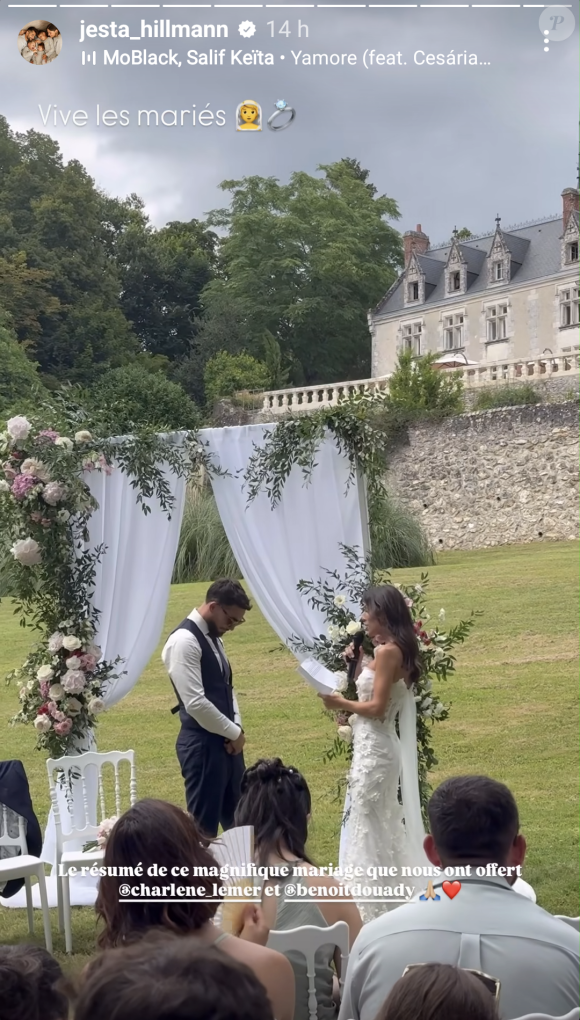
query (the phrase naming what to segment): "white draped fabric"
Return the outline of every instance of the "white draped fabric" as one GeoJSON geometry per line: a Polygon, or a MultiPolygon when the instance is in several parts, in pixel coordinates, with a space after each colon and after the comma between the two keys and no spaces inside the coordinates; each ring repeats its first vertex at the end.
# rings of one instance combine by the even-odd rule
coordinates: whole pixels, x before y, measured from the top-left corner
{"type": "MultiPolygon", "coordinates": [[[[175,502],[170,521],[155,497],[147,501],[152,511],[146,515],[136,500],[137,491],[131,486],[131,480],[122,470],[114,469],[110,475],[94,471],[84,477],[100,507],[90,517],[88,547],[93,548],[104,543],[106,551],[97,567],[92,603],[101,611],[95,642],[102,650],[104,659],[113,660],[120,656],[125,661],[118,667],[123,673],[104,695],[107,708],[112,707],[133,689],[156,648],[162,633],[184,507],[186,480],[167,470],[166,479],[175,502]]],[[[59,791],[59,806],[64,829],[68,828],[67,817],[79,826],[83,826],[84,812],[80,785],[73,782],[73,796],[69,811],[64,790],[59,791]]],[[[78,905],[94,904],[96,889],[95,880],[75,878],[71,879],[71,903],[78,905]]],[[[54,866],[56,849],[53,814],[50,810],[41,858],[54,866]]],[[[94,808],[92,823],[96,822],[97,789],[96,778],[89,773],[87,779],[89,800],[94,808]]],[[[1,904],[19,908],[25,905],[24,891],[1,904]]],[[[52,879],[47,882],[50,905],[56,905],[56,881],[52,879]]],[[[90,733],[82,750],[97,750],[94,739],[90,733]]],[[[71,841],[68,849],[79,849],[82,845],[71,841]]]]}
{"type": "MultiPolygon", "coordinates": [[[[301,579],[316,581],[326,569],[344,572],[345,563],[339,545],[355,546],[364,554],[368,549],[368,524],[363,482],[357,478],[348,486],[350,465],[346,456],[340,453],[332,436],[328,435],[315,456],[316,466],[307,482],[300,468],[295,466],[284,484],[280,503],[273,509],[267,493],[262,492],[249,504],[244,474],[255,447],[262,447],[275,425],[253,425],[238,427],[203,430],[201,436],[216,465],[229,474],[212,476],[212,485],[221,519],[228,539],[243,575],[261,612],[282,641],[289,646],[294,637],[308,643],[326,631],[327,623],[324,614],[312,608],[296,586],[301,579]]],[[[356,613],[361,606],[351,606],[356,613]]]]}

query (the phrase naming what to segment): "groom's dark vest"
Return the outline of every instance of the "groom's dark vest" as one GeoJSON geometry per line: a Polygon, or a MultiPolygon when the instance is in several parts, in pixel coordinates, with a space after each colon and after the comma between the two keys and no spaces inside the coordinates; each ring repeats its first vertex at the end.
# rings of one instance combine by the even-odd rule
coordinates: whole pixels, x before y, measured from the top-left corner
{"type": "MultiPolygon", "coordinates": [[[[224,674],[219,663],[213,646],[197,625],[191,619],[185,618],[172,633],[182,629],[188,630],[197,640],[201,649],[201,668],[202,682],[206,698],[224,715],[233,722],[234,718],[234,711],[231,668],[224,652],[223,659],[228,671],[224,674]]],[[[173,714],[179,713],[182,728],[198,730],[203,729],[187,711],[176,689],[172,682],[179,704],[171,710],[173,714]]]]}

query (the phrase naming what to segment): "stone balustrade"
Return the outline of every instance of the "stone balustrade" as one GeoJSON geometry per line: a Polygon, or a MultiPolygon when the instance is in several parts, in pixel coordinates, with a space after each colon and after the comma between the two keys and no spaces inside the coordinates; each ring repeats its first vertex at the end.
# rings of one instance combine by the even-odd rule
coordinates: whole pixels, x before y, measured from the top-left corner
{"type": "MultiPolygon", "coordinates": [[[[475,365],[467,365],[443,371],[456,371],[461,375],[465,389],[470,390],[498,385],[515,385],[527,382],[535,384],[552,380],[569,378],[580,374],[579,353],[575,351],[567,354],[547,355],[526,359],[516,359],[494,362],[485,362],[475,365]]],[[[261,412],[275,415],[314,410],[318,408],[335,406],[342,400],[359,393],[374,392],[388,388],[389,375],[379,378],[300,387],[264,392],[261,412]]]]}
{"type": "Polygon", "coordinates": [[[386,388],[388,377],[383,378],[352,381],[323,385],[307,386],[267,392],[263,393],[263,411],[268,413],[281,414],[300,411],[310,411],[318,408],[335,406],[342,400],[359,393],[372,392],[386,388]]]}

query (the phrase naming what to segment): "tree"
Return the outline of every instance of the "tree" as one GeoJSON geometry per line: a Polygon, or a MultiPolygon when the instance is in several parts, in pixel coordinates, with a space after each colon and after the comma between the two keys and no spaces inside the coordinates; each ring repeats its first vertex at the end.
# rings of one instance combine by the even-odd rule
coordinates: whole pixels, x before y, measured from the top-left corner
{"type": "Polygon", "coordinates": [[[159,372],[152,372],[140,365],[136,364],[110,370],[104,374],[98,382],[86,395],[85,403],[101,430],[110,434],[126,433],[146,426],[165,431],[200,428],[202,414],[179,385],[167,379],[159,372]]]}
{"type": "Polygon", "coordinates": [[[249,355],[244,353],[232,355],[224,351],[214,356],[206,365],[204,374],[205,392],[208,406],[212,406],[220,397],[230,396],[239,391],[267,389],[270,385],[270,375],[266,365],[249,355]]]}
{"type": "Polygon", "coordinates": [[[464,227],[454,233],[458,241],[467,240],[474,236],[468,228],[464,227]]]}
{"type": "Polygon", "coordinates": [[[7,315],[0,309],[0,418],[6,418],[18,413],[24,413],[36,404],[43,391],[37,365],[28,358],[24,349],[18,342],[7,315]]]}
{"type": "Polygon", "coordinates": [[[79,162],[74,160],[65,165],[57,143],[51,138],[33,131],[21,135],[11,132],[5,119],[0,117],[0,276],[6,287],[6,299],[12,311],[19,339],[30,346],[44,374],[58,381],[91,382],[99,372],[129,360],[138,348],[131,329],[121,309],[119,298],[121,288],[117,268],[108,251],[110,201],[101,194],[79,162]],[[26,287],[31,300],[27,306],[26,287]]]}
{"type": "Polygon", "coordinates": [[[187,356],[173,366],[172,377],[179,381],[191,398],[201,406],[206,402],[204,382],[205,365],[221,350],[233,355],[245,352],[259,357],[262,352],[259,343],[254,343],[249,333],[239,305],[229,291],[217,286],[211,293],[204,291],[204,301],[205,305],[203,314],[195,323],[196,336],[192,339],[187,356]]]}
{"type": "Polygon", "coordinates": [[[121,308],[130,322],[143,350],[162,355],[173,361],[183,358],[189,353],[199,327],[199,317],[202,311],[200,294],[212,277],[216,258],[217,236],[196,220],[185,222],[171,222],[158,231],[152,227],[134,199],[125,206],[128,213],[127,222],[119,232],[114,244],[114,253],[121,279],[121,308]]]}
{"type": "Polygon", "coordinates": [[[436,368],[434,364],[437,354],[432,352],[415,359],[410,351],[404,351],[399,354],[397,367],[388,382],[388,405],[391,410],[397,412],[403,420],[423,416],[427,414],[446,415],[460,413],[463,409],[463,386],[461,378],[458,374],[436,368]]]}
{"type": "Polygon", "coordinates": [[[207,223],[230,231],[220,250],[223,277],[209,284],[203,297],[225,290],[235,301],[249,334],[249,348],[260,343],[267,330],[279,344],[285,361],[299,363],[293,373],[294,381],[327,382],[367,376],[370,372],[370,338],[366,314],[390,286],[402,261],[401,237],[384,219],[400,216],[395,201],[384,196],[375,197],[375,188],[367,182],[368,173],[351,159],[318,168],[323,174],[317,178],[302,172],[293,173],[287,186],[272,178],[250,177],[235,181],[224,181],[220,187],[231,194],[231,207],[211,213],[207,223]]]}

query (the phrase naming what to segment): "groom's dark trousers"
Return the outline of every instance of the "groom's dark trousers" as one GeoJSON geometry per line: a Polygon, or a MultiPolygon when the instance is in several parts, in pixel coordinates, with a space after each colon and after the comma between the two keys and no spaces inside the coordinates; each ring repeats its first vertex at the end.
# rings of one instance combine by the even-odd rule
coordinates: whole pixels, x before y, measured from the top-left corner
{"type": "MultiPolygon", "coordinates": [[[[187,712],[178,694],[178,705],[172,711],[179,714],[181,729],[176,742],[176,750],[184,781],[187,807],[203,834],[209,837],[217,837],[219,824],[225,830],[233,826],[234,814],[240,795],[241,780],[245,769],[243,754],[229,754],[223,737],[205,730],[187,712]]],[[[175,629],[186,629],[196,637],[201,649],[201,671],[205,696],[230,720],[234,722],[234,711],[231,667],[220,646],[216,644],[222,663],[222,670],[210,641],[191,619],[187,618],[175,629]]]]}

